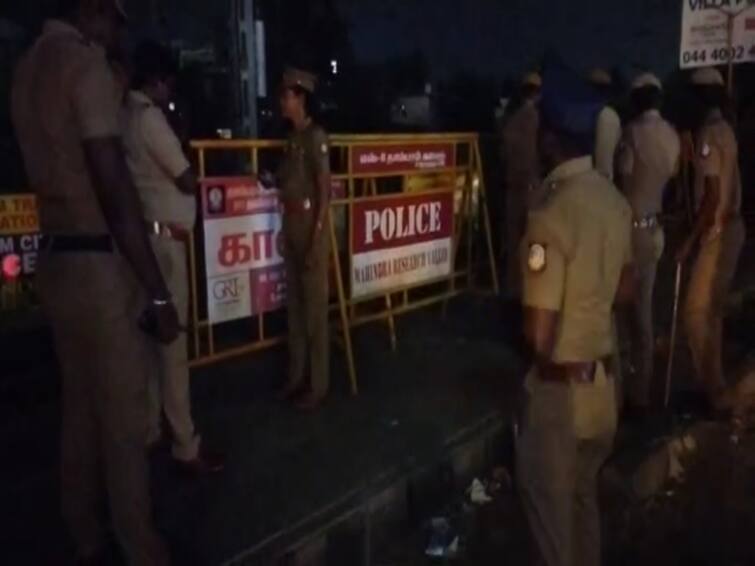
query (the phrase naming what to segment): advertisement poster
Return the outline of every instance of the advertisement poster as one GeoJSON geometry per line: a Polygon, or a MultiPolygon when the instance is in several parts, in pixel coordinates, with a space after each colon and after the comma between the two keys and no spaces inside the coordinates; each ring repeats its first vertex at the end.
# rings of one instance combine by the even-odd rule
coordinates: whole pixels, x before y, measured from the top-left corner
{"type": "Polygon", "coordinates": [[[727,64],[731,58],[736,63],[755,61],[755,8],[750,5],[750,0],[683,0],[682,25],[680,56],[680,68],[691,68],[727,64]],[[728,33],[730,17],[734,17],[732,31],[731,46],[728,33]]]}
{"type": "Polygon", "coordinates": [[[202,204],[207,287],[208,315],[211,323],[222,323],[276,310],[283,306],[285,297],[285,273],[282,253],[282,220],[278,191],[264,189],[251,177],[239,178],[210,178],[202,181],[202,204]]]}
{"type": "Polygon", "coordinates": [[[36,270],[37,259],[41,237],[39,233],[39,223],[35,196],[30,194],[14,194],[0,196],[0,265],[2,265],[2,274],[7,278],[26,277],[34,274],[36,270]]]}
{"type": "Polygon", "coordinates": [[[446,277],[452,273],[452,250],[454,211],[453,192],[421,194],[408,197],[402,196],[373,200],[365,200],[355,203],[352,235],[351,295],[355,299],[373,295],[382,294],[446,277]]]}
{"type": "Polygon", "coordinates": [[[351,166],[353,175],[361,175],[398,174],[424,171],[429,172],[451,168],[455,166],[456,162],[455,147],[453,143],[437,143],[361,145],[354,146],[351,151],[351,166]]]}

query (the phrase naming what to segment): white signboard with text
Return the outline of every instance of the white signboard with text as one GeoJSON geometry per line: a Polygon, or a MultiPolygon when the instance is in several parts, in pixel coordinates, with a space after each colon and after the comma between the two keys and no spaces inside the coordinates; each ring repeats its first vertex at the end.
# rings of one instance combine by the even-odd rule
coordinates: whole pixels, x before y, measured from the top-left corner
{"type": "Polygon", "coordinates": [[[214,324],[248,317],[282,308],[285,298],[285,269],[281,251],[282,225],[278,190],[263,190],[252,178],[216,178],[203,181],[202,191],[205,262],[207,271],[207,296],[209,320],[214,324]]]}
{"type": "Polygon", "coordinates": [[[728,64],[730,58],[735,63],[755,61],[755,9],[751,4],[752,0],[683,0],[680,64],[681,69],[728,64]],[[729,36],[729,20],[733,22],[731,40],[729,36]]]}
{"type": "Polygon", "coordinates": [[[454,202],[453,191],[442,193],[422,194],[375,199],[368,199],[356,202],[353,207],[351,294],[354,299],[386,293],[450,276],[452,269],[452,251],[454,202]]]}

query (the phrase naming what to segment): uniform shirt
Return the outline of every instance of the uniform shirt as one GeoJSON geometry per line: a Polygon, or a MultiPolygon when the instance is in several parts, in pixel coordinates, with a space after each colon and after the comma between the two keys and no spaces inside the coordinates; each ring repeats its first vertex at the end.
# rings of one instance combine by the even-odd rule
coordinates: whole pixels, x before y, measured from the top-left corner
{"type": "Polygon", "coordinates": [[[720,196],[715,218],[715,225],[719,227],[723,225],[731,215],[739,214],[741,206],[741,180],[738,159],[738,144],[733,129],[724,118],[720,110],[714,110],[709,115],[697,136],[696,160],[696,178],[695,193],[696,203],[699,208],[705,191],[705,177],[717,177],[720,182],[720,196]]]}
{"type": "Polygon", "coordinates": [[[12,90],[12,116],[32,187],[38,197],[41,229],[49,234],[101,234],[109,231],[98,202],[81,143],[90,139],[119,136],[117,88],[102,48],[87,41],[75,27],[61,21],[51,20],[46,23],[42,35],[19,64],[12,90]]]}
{"type": "Polygon", "coordinates": [[[190,165],[182,150],[180,142],[168,122],[162,110],[158,107],[144,94],[138,91],[133,91],[129,93],[124,112],[124,143],[128,165],[143,204],[145,220],[179,224],[188,229],[193,228],[196,215],[196,196],[181,193],[175,184],[175,180],[189,169],[190,165]]]}
{"type": "Polygon", "coordinates": [[[662,118],[658,110],[649,110],[630,123],[624,133],[618,156],[618,171],[624,182],[622,187],[637,220],[659,214],[662,209],[662,201],[664,189],[677,171],[680,154],[680,139],[674,128],[662,118]]]}
{"type": "Polygon", "coordinates": [[[528,307],[560,312],[553,362],[557,363],[597,361],[612,352],[611,323],[613,306],[623,267],[632,261],[631,233],[632,229],[632,214],[630,206],[616,188],[594,169],[590,156],[564,162],[545,179],[548,195],[541,204],[530,212],[527,230],[522,242],[523,272],[523,304],[528,307]]]}
{"type": "Polygon", "coordinates": [[[312,124],[301,131],[296,131],[291,134],[286,145],[284,158],[279,173],[279,177],[283,198],[296,200],[313,199],[317,197],[317,179],[319,175],[330,173],[330,162],[328,141],[326,132],[319,126],[312,124]]]}
{"type": "Polygon", "coordinates": [[[596,131],[594,156],[596,169],[609,180],[613,182],[616,152],[622,135],[622,130],[620,117],[612,107],[606,105],[598,116],[596,131]]]}
{"type": "Polygon", "coordinates": [[[518,190],[533,188],[538,181],[538,170],[539,166],[537,148],[537,136],[539,124],[539,113],[534,100],[526,100],[521,107],[514,112],[505,125],[503,131],[503,141],[509,190],[518,190]]]}

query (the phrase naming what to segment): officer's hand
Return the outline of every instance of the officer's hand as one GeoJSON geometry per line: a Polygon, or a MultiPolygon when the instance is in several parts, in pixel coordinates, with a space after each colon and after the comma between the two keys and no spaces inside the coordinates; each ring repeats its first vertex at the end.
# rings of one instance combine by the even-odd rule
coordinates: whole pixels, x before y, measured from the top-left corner
{"type": "Polygon", "coordinates": [[[305,266],[308,270],[317,266],[318,259],[313,246],[308,252],[305,257],[305,266]]]}
{"type": "Polygon", "coordinates": [[[156,337],[158,341],[166,345],[174,342],[178,337],[180,330],[180,326],[178,314],[174,304],[171,302],[166,305],[154,307],[155,318],[156,322],[156,337]]]}
{"type": "Polygon", "coordinates": [[[687,260],[691,253],[693,248],[694,242],[688,239],[684,243],[678,250],[676,255],[676,259],[677,263],[683,263],[687,260]]]}
{"type": "Polygon", "coordinates": [[[264,170],[258,174],[258,181],[262,188],[266,189],[270,189],[275,188],[276,182],[275,175],[268,170],[264,170]]]}

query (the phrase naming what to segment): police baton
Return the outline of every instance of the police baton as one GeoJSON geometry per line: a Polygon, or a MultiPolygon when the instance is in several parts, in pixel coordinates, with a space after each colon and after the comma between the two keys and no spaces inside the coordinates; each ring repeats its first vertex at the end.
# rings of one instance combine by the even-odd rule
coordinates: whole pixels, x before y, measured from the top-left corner
{"type": "Polygon", "coordinates": [[[673,363],[674,357],[678,323],[678,311],[680,298],[682,274],[683,262],[677,262],[675,284],[671,334],[670,339],[668,359],[666,375],[664,403],[664,408],[668,408],[670,398],[673,363]]]}

